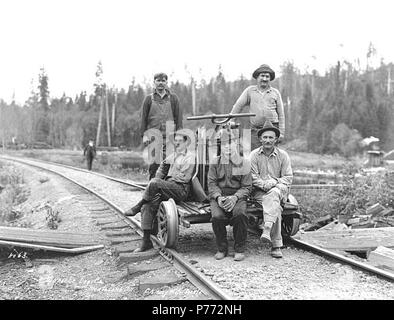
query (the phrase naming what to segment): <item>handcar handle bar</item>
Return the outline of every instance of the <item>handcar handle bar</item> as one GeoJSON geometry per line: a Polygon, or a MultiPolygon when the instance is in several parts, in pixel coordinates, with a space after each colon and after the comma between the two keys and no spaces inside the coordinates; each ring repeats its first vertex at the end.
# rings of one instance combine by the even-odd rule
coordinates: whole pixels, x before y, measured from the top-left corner
{"type": "Polygon", "coordinates": [[[187,120],[196,120],[207,119],[211,119],[212,123],[217,124],[222,124],[227,122],[233,118],[242,117],[247,117],[256,116],[256,114],[254,113],[240,113],[234,114],[230,113],[228,114],[215,114],[207,115],[193,116],[187,117],[187,120]],[[224,119],[218,121],[217,119],[224,119]]]}

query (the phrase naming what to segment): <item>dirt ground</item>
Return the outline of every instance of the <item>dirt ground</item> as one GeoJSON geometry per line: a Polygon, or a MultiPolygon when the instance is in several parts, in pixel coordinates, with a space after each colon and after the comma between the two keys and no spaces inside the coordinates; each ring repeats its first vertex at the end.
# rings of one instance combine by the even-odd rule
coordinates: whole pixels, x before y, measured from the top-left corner
{"type": "MultiPolygon", "coordinates": [[[[246,259],[236,264],[232,258],[233,254],[232,248],[228,258],[217,262],[213,257],[216,250],[211,224],[194,225],[189,229],[181,228],[177,251],[207,276],[211,278],[237,299],[257,299],[261,300],[292,299],[394,299],[393,284],[381,278],[352,267],[337,262],[290,246],[283,249],[284,259],[273,259],[269,254],[269,248],[262,245],[256,235],[248,235],[246,259]]],[[[0,299],[187,299],[196,295],[195,290],[187,281],[170,289],[162,289],[141,294],[136,289],[136,280],[124,280],[124,271],[116,267],[116,259],[107,245],[106,249],[75,256],[36,253],[28,254],[34,266],[28,267],[22,259],[11,259],[4,255],[0,262],[0,299]]],[[[47,228],[44,213],[32,211],[33,208],[49,199],[60,212],[59,230],[85,232],[91,232],[93,236],[105,242],[97,227],[90,219],[88,214],[81,214],[87,211],[86,196],[77,196],[77,188],[56,177],[39,173],[25,168],[24,173],[26,182],[31,190],[31,196],[20,208],[26,214],[20,221],[29,224],[36,228],[47,228]]],[[[131,193],[112,182],[96,181],[96,191],[103,194],[125,208],[130,206],[131,193]]],[[[139,192],[133,192],[133,199],[138,199],[139,192]]],[[[229,227],[229,238],[232,243],[231,229],[229,227]]]]}
{"type": "MultiPolygon", "coordinates": [[[[117,268],[115,258],[107,245],[105,249],[78,255],[73,255],[18,249],[2,248],[0,258],[0,299],[135,299],[136,295],[133,283],[121,281],[125,272],[117,268]],[[25,254],[31,262],[31,265],[22,258],[25,254]]],[[[48,229],[46,218],[46,210],[40,210],[40,206],[48,201],[59,212],[60,220],[57,231],[87,232],[101,243],[106,244],[107,240],[99,232],[98,227],[93,224],[87,212],[88,208],[83,203],[74,186],[67,185],[59,178],[32,170],[24,169],[23,173],[24,179],[30,191],[30,196],[27,201],[21,204],[19,209],[23,212],[23,216],[15,226],[22,224],[38,229],[48,229]]]]}
{"type": "Polygon", "coordinates": [[[95,299],[106,300],[171,299],[187,298],[196,295],[196,290],[191,284],[187,282],[168,288],[153,291],[149,289],[142,293],[138,291],[138,279],[126,278],[127,272],[126,266],[119,266],[105,236],[93,222],[88,213],[87,195],[79,195],[80,191],[76,187],[60,178],[26,168],[22,170],[26,186],[30,191],[30,197],[18,207],[23,213],[23,217],[12,226],[27,225],[32,228],[39,229],[48,229],[46,218],[46,210],[40,210],[40,206],[48,201],[59,213],[60,219],[57,230],[90,233],[92,237],[105,245],[104,249],[77,255],[48,252],[6,248],[0,248],[0,299],[47,300],[76,300],[95,299]]]}

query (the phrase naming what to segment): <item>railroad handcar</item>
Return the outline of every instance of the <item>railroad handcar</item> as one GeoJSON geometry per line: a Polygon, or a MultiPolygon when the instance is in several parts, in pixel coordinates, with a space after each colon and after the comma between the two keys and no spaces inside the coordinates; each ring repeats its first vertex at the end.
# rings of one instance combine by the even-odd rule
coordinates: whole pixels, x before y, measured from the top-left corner
{"type": "MultiPolygon", "coordinates": [[[[196,116],[188,117],[187,120],[193,120],[210,119],[214,125],[214,129],[208,130],[205,126],[201,126],[197,129],[196,136],[196,163],[195,170],[192,181],[192,186],[190,195],[187,201],[177,203],[172,199],[161,202],[157,215],[158,221],[158,232],[157,236],[164,247],[175,247],[178,240],[179,226],[189,228],[192,224],[203,223],[209,223],[211,219],[210,205],[207,197],[208,189],[207,177],[209,165],[209,157],[213,155],[209,148],[214,146],[217,154],[220,154],[220,138],[215,138],[215,134],[222,126],[227,126],[235,129],[239,127],[239,124],[232,122],[231,118],[255,116],[252,114],[242,113],[244,114],[229,114],[196,116]]],[[[297,201],[293,195],[289,194],[286,200],[282,202],[282,236],[286,238],[298,233],[300,223],[301,215],[298,211],[299,207],[297,201]]],[[[250,198],[247,201],[247,212],[249,227],[258,230],[263,223],[263,209],[254,199],[250,198]]]]}

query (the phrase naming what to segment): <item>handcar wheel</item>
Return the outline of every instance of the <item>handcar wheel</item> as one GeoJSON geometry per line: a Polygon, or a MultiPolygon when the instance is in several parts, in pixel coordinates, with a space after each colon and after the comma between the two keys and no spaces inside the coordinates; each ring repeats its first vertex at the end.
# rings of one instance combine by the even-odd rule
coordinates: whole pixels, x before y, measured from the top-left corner
{"type": "Polygon", "coordinates": [[[300,224],[300,220],[298,217],[286,216],[288,217],[284,216],[286,217],[282,217],[282,224],[281,228],[282,232],[282,236],[285,238],[287,238],[294,235],[298,232],[300,224]]]}
{"type": "Polygon", "coordinates": [[[168,201],[162,201],[159,207],[158,214],[157,212],[158,218],[158,232],[157,236],[159,240],[163,246],[171,248],[176,246],[178,238],[179,227],[178,216],[178,212],[177,207],[173,199],[169,199],[168,201]]]}

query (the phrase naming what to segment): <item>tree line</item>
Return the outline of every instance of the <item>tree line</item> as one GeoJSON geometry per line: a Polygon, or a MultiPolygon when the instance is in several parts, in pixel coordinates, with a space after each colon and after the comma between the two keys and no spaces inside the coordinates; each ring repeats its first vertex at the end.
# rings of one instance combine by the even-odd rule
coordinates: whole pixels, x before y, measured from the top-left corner
{"type": "MultiPolygon", "coordinates": [[[[284,62],[278,71],[279,76],[271,84],[281,91],[286,117],[286,142],[296,150],[320,153],[338,153],[348,157],[360,151],[359,143],[362,138],[373,136],[379,138],[382,146],[385,150],[394,149],[394,134],[391,123],[394,119],[394,95],[391,78],[392,64],[381,61],[380,66],[363,69],[346,61],[338,62],[323,75],[319,75],[317,71],[302,72],[291,62],[284,62]]],[[[111,146],[134,148],[142,144],[139,131],[141,106],[145,95],[153,91],[149,83],[143,86],[134,81],[126,88],[109,87],[102,81],[103,69],[100,61],[97,68],[94,91],[89,95],[84,91],[72,98],[65,95],[50,98],[50,79],[43,68],[38,75],[38,86],[22,106],[12,102],[8,104],[0,99],[0,132],[3,144],[9,144],[15,136],[18,143],[31,144],[38,142],[46,143],[56,148],[80,148],[92,139],[100,146],[111,146]]],[[[228,113],[243,90],[248,86],[255,83],[255,79],[240,77],[234,81],[226,81],[220,66],[217,75],[208,80],[203,80],[199,83],[183,83],[169,79],[169,89],[178,95],[185,119],[189,114],[228,113]]],[[[184,127],[194,128],[201,123],[184,120],[184,127]]]]}

